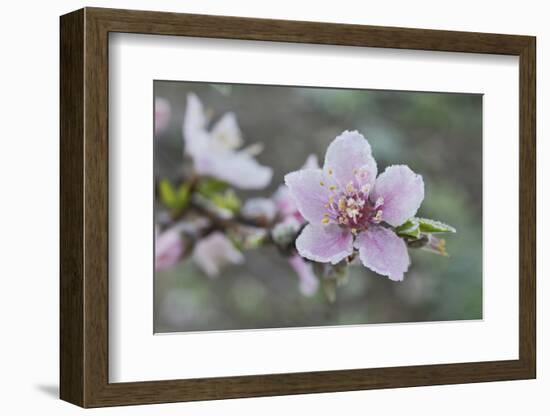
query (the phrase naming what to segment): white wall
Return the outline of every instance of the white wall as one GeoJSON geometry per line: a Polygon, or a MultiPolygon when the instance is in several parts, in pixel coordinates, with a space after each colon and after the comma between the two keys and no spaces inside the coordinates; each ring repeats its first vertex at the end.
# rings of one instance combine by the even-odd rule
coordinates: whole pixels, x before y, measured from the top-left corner
{"type": "Polygon", "coordinates": [[[539,247],[538,289],[539,293],[539,380],[345,393],[148,406],[88,411],[88,414],[208,415],[213,414],[338,414],[417,414],[421,415],[516,414],[543,415],[549,412],[550,366],[544,351],[549,332],[541,331],[549,312],[541,300],[549,295],[544,275],[549,262],[543,258],[543,244],[550,234],[549,223],[540,213],[550,209],[547,192],[543,193],[543,184],[550,170],[542,167],[543,162],[550,163],[549,149],[543,128],[546,102],[550,100],[549,65],[545,65],[550,53],[550,28],[544,1],[476,1],[462,0],[458,2],[414,1],[375,2],[344,0],[332,2],[281,0],[267,2],[239,0],[221,2],[213,0],[176,1],[128,0],[115,2],[54,0],[46,2],[4,2],[1,16],[0,111],[0,180],[2,195],[0,229],[0,315],[2,323],[2,341],[0,345],[0,406],[3,414],[44,414],[67,415],[83,412],[78,408],[57,400],[58,366],[58,16],[83,6],[96,6],[323,21],[537,35],[538,39],[538,61],[539,247]]]}

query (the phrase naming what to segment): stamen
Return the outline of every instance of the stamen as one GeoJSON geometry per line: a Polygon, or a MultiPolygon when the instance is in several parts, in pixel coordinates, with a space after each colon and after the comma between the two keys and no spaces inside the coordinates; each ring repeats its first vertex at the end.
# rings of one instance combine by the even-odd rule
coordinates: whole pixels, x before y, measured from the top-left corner
{"type": "Polygon", "coordinates": [[[320,183],[320,187],[321,185],[322,187],[326,185],[325,184],[322,180],[320,183]]]}
{"type": "Polygon", "coordinates": [[[333,175],[333,170],[329,168],[328,171],[328,175],[333,175]]]}
{"type": "Polygon", "coordinates": [[[321,222],[323,222],[321,223],[325,225],[327,224],[331,221],[330,220],[328,217],[324,217],[321,222]]]}
{"type": "Polygon", "coordinates": [[[362,186],[361,191],[365,194],[369,192],[370,190],[370,185],[368,184],[366,184],[362,186]]]}
{"type": "Polygon", "coordinates": [[[346,203],[345,198],[341,197],[338,202],[338,207],[339,211],[343,211],[345,209],[346,203]]]}
{"type": "Polygon", "coordinates": [[[349,182],[346,187],[346,191],[349,193],[353,193],[355,190],[352,182],[349,182]]]}
{"type": "Polygon", "coordinates": [[[382,219],[383,212],[382,210],[378,210],[374,218],[374,220],[380,222],[382,219]]]}
{"type": "Polygon", "coordinates": [[[329,188],[329,190],[333,191],[336,190],[337,186],[336,188],[336,185],[330,185],[329,188]]]}

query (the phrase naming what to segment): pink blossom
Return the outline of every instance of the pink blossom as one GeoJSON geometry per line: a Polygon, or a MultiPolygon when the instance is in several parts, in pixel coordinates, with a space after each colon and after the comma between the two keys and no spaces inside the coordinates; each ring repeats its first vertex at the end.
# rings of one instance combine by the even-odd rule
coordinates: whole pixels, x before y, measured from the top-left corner
{"type": "Polygon", "coordinates": [[[216,231],[203,238],[196,245],[193,254],[193,259],[199,268],[210,277],[215,277],[219,275],[222,268],[229,264],[242,264],[244,261],[244,256],[222,232],[216,231]]]}
{"type": "Polygon", "coordinates": [[[169,101],[164,98],[160,97],[155,97],[155,105],[154,112],[155,110],[154,119],[154,124],[155,136],[161,135],[168,128],[170,120],[171,114],[171,107],[169,101]]]}
{"type": "Polygon", "coordinates": [[[179,232],[174,229],[169,229],[159,234],[156,234],[155,251],[155,271],[162,271],[173,267],[180,260],[184,253],[184,244],[180,236],[179,232]]]}
{"type": "MultiPolygon", "coordinates": [[[[277,190],[273,196],[274,201],[278,212],[283,219],[290,217],[294,218],[299,222],[304,224],[305,220],[299,211],[294,199],[291,194],[287,185],[281,185],[277,190]]],[[[315,155],[312,154],[308,156],[302,168],[303,169],[318,169],[319,167],[318,161],[315,155]]]]}
{"type": "Polygon", "coordinates": [[[285,175],[285,181],[300,213],[309,223],[296,240],[296,246],[300,255],[313,261],[336,264],[353,253],[354,248],[358,250],[360,259],[364,266],[393,280],[402,280],[410,264],[406,243],[384,224],[396,227],[415,215],[424,198],[424,185],[422,177],[404,165],[390,166],[377,178],[377,166],[368,141],[357,131],[346,131],[332,141],[327,150],[323,169],[304,169],[285,175]]]}
{"type": "Polygon", "coordinates": [[[198,97],[192,93],[188,95],[183,126],[183,134],[186,154],[192,157],[194,163],[194,167],[198,174],[215,177],[241,189],[261,189],[268,185],[271,180],[273,172],[271,168],[259,164],[253,156],[259,149],[257,145],[253,145],[249,148],[239,149],[243,143],[242,135],[234,113],[226,113],[211,128],[207,129],[208,120],[202,104],[198,97]]]}
{"type": "Polygon", "coordinates": [[[289,258],[289,263],[296,273],[298,275],[300,292],[305,296],[311,296],[315,294],[319,286],[319,281],[315,275],[313,271],[313,267],[311,263],[306,261],[299,255],[295,254],[289,258]]]}

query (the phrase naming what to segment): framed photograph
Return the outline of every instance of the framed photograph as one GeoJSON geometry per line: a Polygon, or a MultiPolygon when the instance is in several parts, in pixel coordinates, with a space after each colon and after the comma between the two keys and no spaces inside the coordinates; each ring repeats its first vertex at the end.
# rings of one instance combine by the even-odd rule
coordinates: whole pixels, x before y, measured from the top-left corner
{"type": "Polygon", "coordinates": [[[61,16],[61,145],[60,398],[83,407],[93,407],[525,379],[536,377],[535,288],[536,209],[535,172],[535,37],[91,8],[61,16]]]}

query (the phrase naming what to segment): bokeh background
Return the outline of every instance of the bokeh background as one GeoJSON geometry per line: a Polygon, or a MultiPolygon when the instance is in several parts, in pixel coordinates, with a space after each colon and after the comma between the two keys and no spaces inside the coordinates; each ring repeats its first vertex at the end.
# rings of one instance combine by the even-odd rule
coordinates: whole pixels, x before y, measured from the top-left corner
{"type": "Polygon", "coordinates": [[[236,191],[244,198],[252,196],[270,196],[282,182],[285,174],[301,167],[308,155],[314,152],[322,163],[327,146],[341,131],[357,129],[369,139],[380,173],[390,164],[406,164],[424,177],[425,199],[417,215],[442,221],[454,226],[458,233],[445,236],[450,257],[443,257],[420,250],[410,250],[412,265],[403,282],[393,282],[362,267],[351,267],[349,284],[338,288],[336,302],[329,303],[320,289],[314,297],[305,297],[298,291],[298,279],[286,260],[272,246],[246,252],[246,264],[227,267],[217,279],[208,278],[188,259],[170,270],[154,273],[154,331],[161,332],[296,327],[332,325],[416,322],[482,319],[482,95],[468,94],[339,89],[154,81],[154,94],[169,101],[172,111],[169,128],[155,140],[155,174],[160,178],[176,178],[183,162],[182,124],[187,94],[194,91],[216,118],[228,111],[236,113],[246,144],[261,142],[265,149],[258,157],[259,162],[275,169],[271,185],[264,190],[252,192],[236,191]]]}

